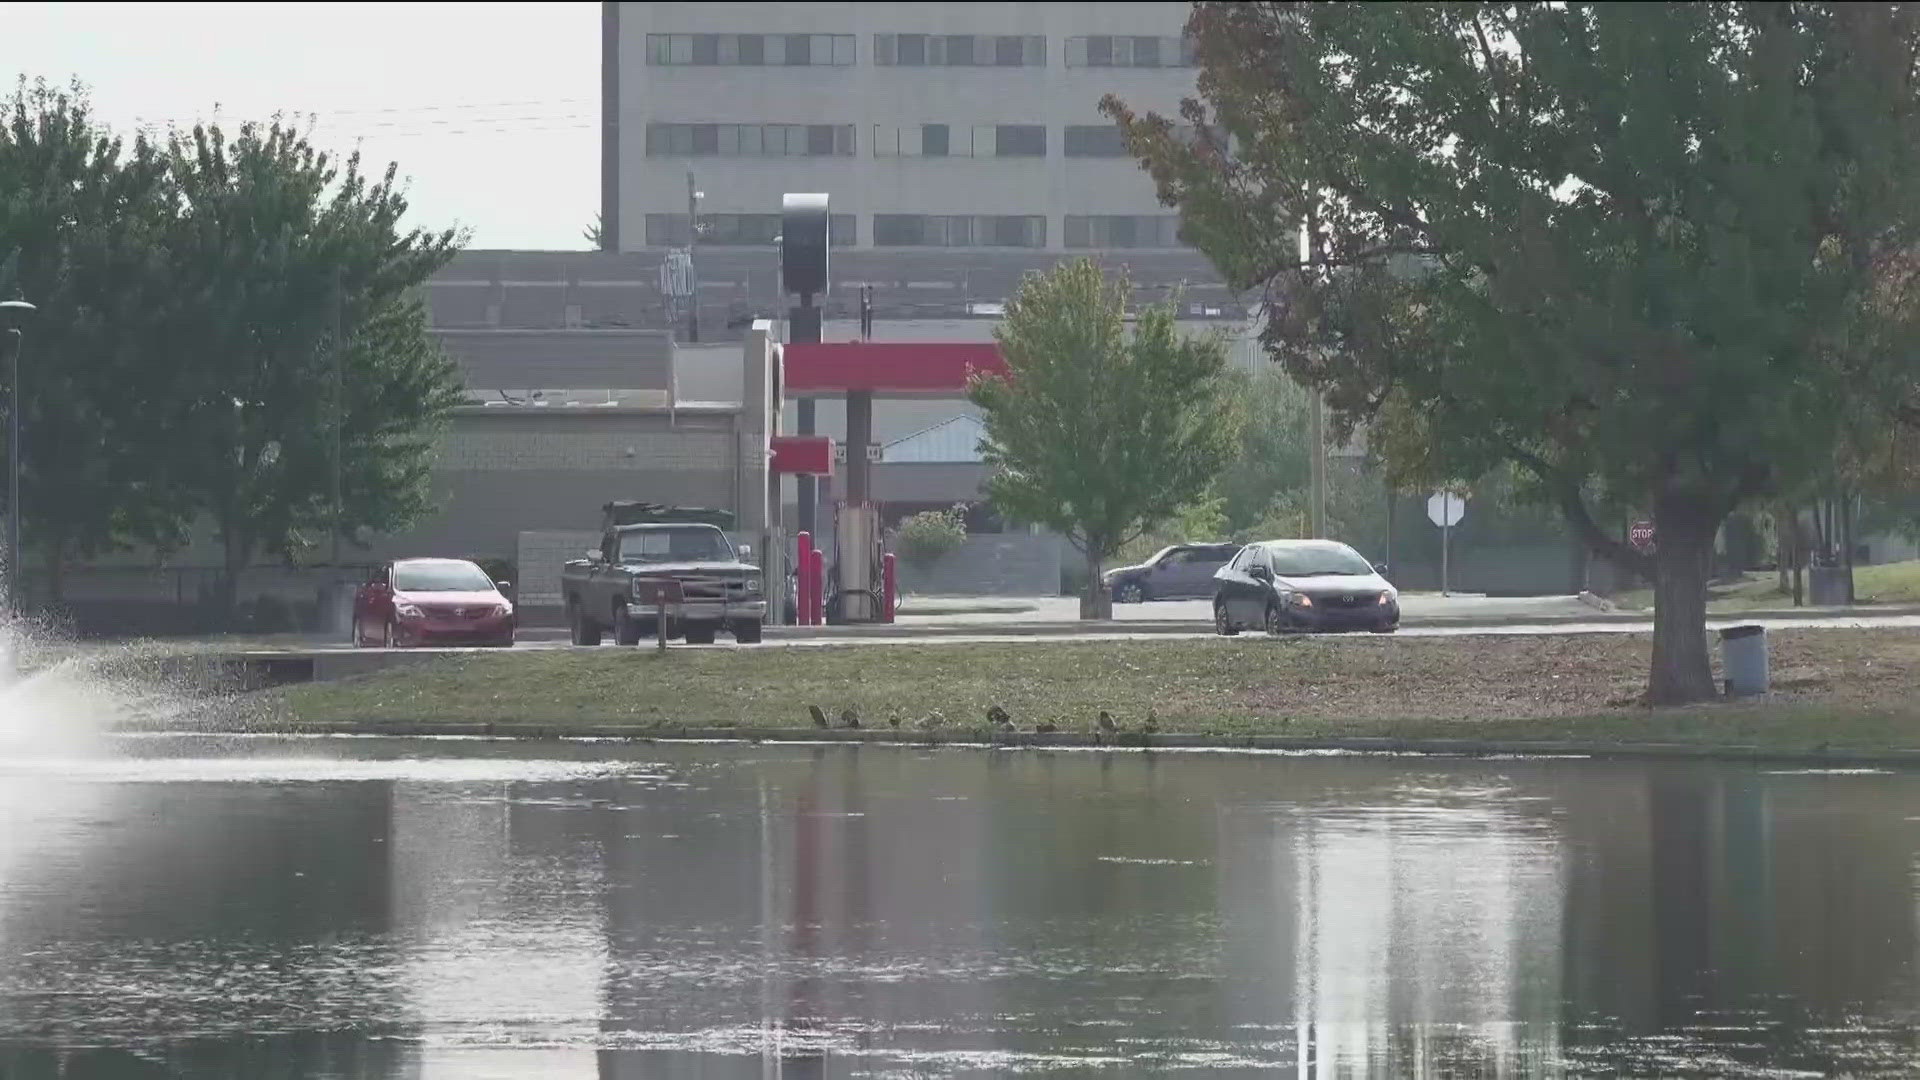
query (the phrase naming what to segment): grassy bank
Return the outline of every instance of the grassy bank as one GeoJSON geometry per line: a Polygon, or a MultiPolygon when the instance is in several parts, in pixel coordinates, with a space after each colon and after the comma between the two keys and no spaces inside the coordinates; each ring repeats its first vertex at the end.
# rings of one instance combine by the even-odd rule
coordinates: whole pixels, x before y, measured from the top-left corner
{"type": "MultiPolygon", "coordinates": [[[[1920,560],[1856,567],[1854,573],[1856,598],[1860,604],[1920,604],[1920,560]]],[[[1736,581],[1712,586],[1708,593],[1708,610],[1712,613],[1734,613],[1753,610],[1791,608],[1793,604],[1791,589],[1781,591],[1776,572],[1749,572],[1736,581]]],[[[1653,595],[1650,589],[1627,592],[1612,598],[1619,607],[1652,611],[1653,595]]]]}
{"type": "Polygon", "coordinates": [[[852,706],[866,725],[985,730],[985,710],[1000,704],[1026,732],[1045,720],[1065,731],[1090,731],[1099,710],[1109,710],[1125,729],[1136,730],[1150,707],[1164,733],[1338,737],[1537,739],[1733,743],[1780,748],[1920,748],[1920,630],[1803,630],[1771,634],[1775,692],[1767,701],[1650,711],[1635,704],[1648,664],[1649,640],[1642,635],[1206,640],[812,647],[747,650],[561,650],[473,656],[395,668],[371,676],[285,688],[265,703],[281,722],[478,722],[615,723],[643,729],[808,727],[810,703],[835,716],[852,706]]]}

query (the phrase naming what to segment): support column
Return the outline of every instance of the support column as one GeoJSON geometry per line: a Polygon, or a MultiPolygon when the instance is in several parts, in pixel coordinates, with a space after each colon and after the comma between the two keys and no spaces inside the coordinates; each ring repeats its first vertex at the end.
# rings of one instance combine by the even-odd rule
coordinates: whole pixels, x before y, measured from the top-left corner
{"type": "Polygon", "coordinates": [[[845,502],[854,505],[863,505],[869,501],[870,485],[870,464],[867,458],[867,447],[872,441],[872,418],[873,396],[871,391],[849,391],[846,400],[846,427],[847,465],[845,492],[845,502]]]}

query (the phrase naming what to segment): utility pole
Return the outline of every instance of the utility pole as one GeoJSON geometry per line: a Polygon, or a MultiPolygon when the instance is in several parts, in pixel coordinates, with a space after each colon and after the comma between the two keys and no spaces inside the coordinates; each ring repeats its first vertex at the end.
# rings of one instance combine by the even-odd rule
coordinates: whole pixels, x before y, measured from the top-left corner
{"type": "Polygon", "coordinates": [[[1320,391],[1316,388],[1311,390],[1310,435],[1311,442],[1310,517],[1312,538],[1325,539],[1327,532],[1327,474],[1327,462],[1323,399],[1320,391]]]}
{"type": "Polygon", "coordinates": [[[699,308],[698,275],[693,259],[699,231],[698,212],[699,193],[696,189],[694,173],[689,169],[686,177],[689,232],[688,247],[689,276],[688,327],[688,342],[699,343],[699,308]]]}
{"type": "Polygon", "coordinates": [[[331,341],[332,381],[331,507],[332,513],[331,565],[337,568],[340,563],[340,548],[343,513],[342,476],[343,466],[342,456],[344,413],[343,353],[344,349],[344,292],[342,272],[336,267],[333,277],[333,325],[331,341]]]}

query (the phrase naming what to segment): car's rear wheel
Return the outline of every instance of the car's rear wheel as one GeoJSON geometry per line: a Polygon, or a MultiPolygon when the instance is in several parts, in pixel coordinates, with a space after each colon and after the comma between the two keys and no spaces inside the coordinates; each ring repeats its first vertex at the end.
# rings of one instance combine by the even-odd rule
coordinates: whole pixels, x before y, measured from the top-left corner
{"type": "Polygon", "coordinates": [[[1145,602],[1147,596],[1144,588],[1139,582],[1130,580],[1121,582],[1114,590],[1114,602],[1128,604],[1145,602]]]}
{"type": "Polygon", "coordinates": [[[590,620],[578,604],[570,601],[568,605],[570,641],[574,646],[598,646],[601,642],[601,632],[599,627],[590,620]]]}
{"type": "Polygon", "coordinates": [[[741,620],[733,624],[732,631],[736,642],[742,644],[754,644],[762,641],[762,623],[757,620],[741,620]]]}
{"type": "Polygon", "coordinates": [[[615,643],[621,646],[638,646],[641,637],[639,625],[630,615],[625,604],[616,604],[613,613],[613,624],[615,643]]]}
{"type": "Polygon", "coordinates": [[[1277,603],[1270,600],[1266,608],[1264,620],[1264,628],[1267,634],[1277,636],[1283,634],[1286,630],[1286,624],[1283,612],[1277,603]]]}
{"type": "Polygon", "coordinates": [[[684,634],[685,640],[688,644],[708,645],[715,643],[718,627],[714,624],[708,623],[690,623],[685,626],[684,634]]]}
{"type": "Polygon", "coordinates": [[[1220,636],[1236,636],[1239,632],[1239,628],[1232,622],[1226,605],[1224,601],[1216,599],[1214,606],[1214,621],[1216,633],[1220,636]]]}

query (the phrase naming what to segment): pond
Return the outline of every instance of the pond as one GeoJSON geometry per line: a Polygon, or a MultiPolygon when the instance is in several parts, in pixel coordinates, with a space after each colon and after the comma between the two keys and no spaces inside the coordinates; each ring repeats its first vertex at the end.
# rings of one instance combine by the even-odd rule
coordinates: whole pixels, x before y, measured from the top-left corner
{"type": "Polygon", "coordinates": [[[1717,764],[1355,756],[361,739],[153,737],[115,740],[110,754],[0,762],[0,1077],[521,1077],[1452,1076],[1910,1074],[1917,1068],[1915,851],[1920,850],[1920,776],[1717,764]]]}

